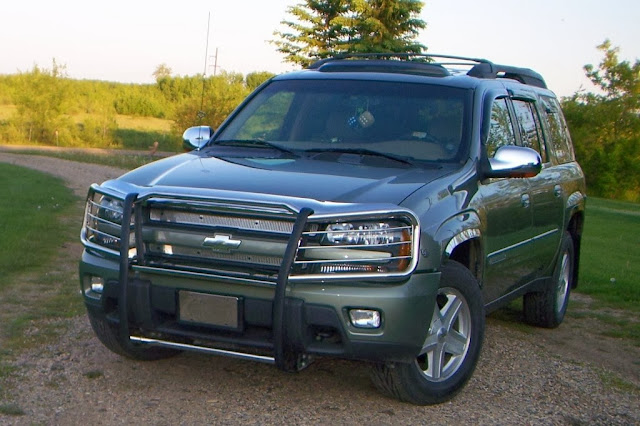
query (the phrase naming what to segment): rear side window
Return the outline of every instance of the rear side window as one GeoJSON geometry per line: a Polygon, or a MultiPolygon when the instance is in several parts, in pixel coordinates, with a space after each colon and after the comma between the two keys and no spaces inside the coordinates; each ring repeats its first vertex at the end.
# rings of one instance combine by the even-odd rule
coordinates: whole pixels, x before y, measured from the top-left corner
{"type": "Polygon", "coordinates": [[[558,100],[552,97],[541,96],[545,109],[545,113],[543,117],[547,124],[549,131],[549,143],[559,163],[565,163],[574,161],[574,155],[571,142],[566,123],[562,114],[558,100]]]}
{"type": "Polygon", "coordinates": [[[531,102],[520,100],[513,100],[513,104],[520,129],[521,138],[523,146],[536,150],[540,155],[544,163],[548,162],[539,119],[533,103],[531,102]]]}

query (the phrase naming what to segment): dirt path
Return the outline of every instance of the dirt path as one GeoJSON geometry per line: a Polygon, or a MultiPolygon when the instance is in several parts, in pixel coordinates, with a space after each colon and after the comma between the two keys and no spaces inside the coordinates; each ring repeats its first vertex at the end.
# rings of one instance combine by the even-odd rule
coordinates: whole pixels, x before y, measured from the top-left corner
{"type": "MultiPolygon", "coordinates": [[[[284,373],[271,366],[244,361],[187,353],[172,359],[146,363],[127,360],[111,353],[96,340],[84,315],[67,321],[67,330],[56,342],[22,354],[16,361],[17,373],[9,386],[12,398],[27,414],[20,416],[0,415],[0,424],[152,424],[156,425],[193,424],[340,424],[349,423],[404,424],[640,424],[640,349],[620,340],[600,336],[603,325],[596,321],[570,315],[557,330],[545,330],[522,326],[513,311],[489,317],[485,343],[477,370],[467,387],[453,401],[438,406],[418,407],[398,402],[379,395],[369,381],[366,363],[321,359],[297,375],[284,373]]],[[[26,166],[63,177],[79,196],[84,196],[89,184],[118,176],[122,170],[44,157],[22,156],[0,152],[0,161],[26,166]]],[[[577,294],[578,303],[570,306],[570,310],[592,311],[598,307],[588,298],[577,294]]],[[[67,255],[60,258],[60,267],[74,268],[78,259],[67,255]]],[[[73,242],[72,253],[81,253],[80,242],[73,242]]]]}

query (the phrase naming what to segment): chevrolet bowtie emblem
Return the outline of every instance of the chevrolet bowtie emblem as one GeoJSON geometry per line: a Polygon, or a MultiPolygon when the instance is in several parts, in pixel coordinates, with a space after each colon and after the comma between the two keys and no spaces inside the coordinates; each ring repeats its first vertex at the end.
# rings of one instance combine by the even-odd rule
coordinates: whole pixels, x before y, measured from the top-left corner
{"type": "Polygon", "coordinates": [[[237,249],[241,245],[242,241],[240,240],[233,240],[230,235],[217,234],[212,237],[206,237],[202,245],[213,250],[217,252],[230,253],[232,249],[237,249]]]}

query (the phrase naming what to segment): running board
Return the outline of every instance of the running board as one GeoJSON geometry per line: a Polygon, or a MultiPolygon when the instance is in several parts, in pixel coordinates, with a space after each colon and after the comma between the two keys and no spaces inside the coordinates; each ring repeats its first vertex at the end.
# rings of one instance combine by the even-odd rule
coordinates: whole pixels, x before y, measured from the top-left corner
{"type": "Polygon", "coordinates": [[[167,341],[134,336],[130,336],[130,340],[133,342],[158,346],[181,350],[186,350],[224,356],[234,358],[248,360],[270,364],[275,364],[275,358],[273,357],[257,355],[225,350],[205,347],[167,341]]]}

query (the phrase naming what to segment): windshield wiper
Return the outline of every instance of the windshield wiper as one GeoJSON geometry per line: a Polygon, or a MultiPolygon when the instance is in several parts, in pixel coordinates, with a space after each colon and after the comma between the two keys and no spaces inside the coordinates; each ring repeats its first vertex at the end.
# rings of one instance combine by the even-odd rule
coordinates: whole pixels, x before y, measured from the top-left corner
{"type": "Polygon", "coordinates": [[[230,139],[224,140],[215,141],[208,146],[216,146],[214,145],[225,146],[244,147],[253,148],[266,148],[275,149],[281,152],[290,154],[295,156],[299,156],[292,151],[277,144],[260,139],[230,139]]]}
{"type": "Polygon", "coordinates": [[[316,153],[331,152],[351,154],[366,155],[381,157],[408,165],[415,166],[415,163],[410,160],[409,158],[396,155],[363,148],[326,148],[322,149],[315,149],[307,150],[306,153],[316,153]]]}

